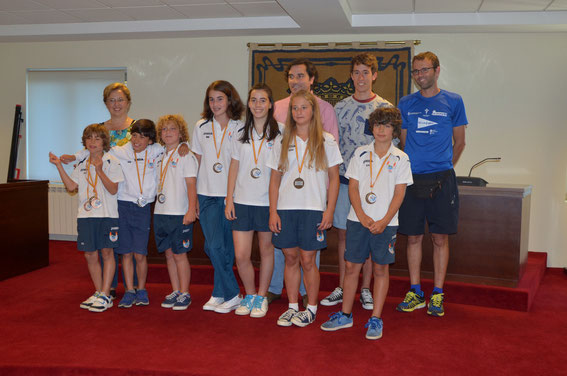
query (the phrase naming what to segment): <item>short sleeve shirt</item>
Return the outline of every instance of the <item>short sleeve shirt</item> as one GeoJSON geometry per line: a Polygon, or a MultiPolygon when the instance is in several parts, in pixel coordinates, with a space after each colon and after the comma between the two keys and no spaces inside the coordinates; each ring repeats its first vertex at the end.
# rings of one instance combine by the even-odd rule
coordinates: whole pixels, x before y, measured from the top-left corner
{"type": "MultiPolygon", "coordinates": [[[[374,150],[374,141],[370,144],[357,148],[353,156],[350,161],[346,174],[349,179],[356,179],[359,183],[359,195],[364,213],[369,216],[375,221],[381,219],[385,216],[394,195],[395,186],[399,184],[404,184],[411,185],[413,181],[408,155],[403,152],[392,144],[386,155],[380,159],[374,150]],[[365,199],[370,192],[376,194],[376,200],[372,205],[365,199]],[[372,178],[370,175],[370,157],[372,154],[372,178]],[[376,180],[370,188],[371,179],[376,180]]],[[[359,220],[352,205],[348,216],[348,220],[359,222],[359,220]]],[[[398,226],[398,214],[397,212],[388,225],[393,226],[398,226]]]]}

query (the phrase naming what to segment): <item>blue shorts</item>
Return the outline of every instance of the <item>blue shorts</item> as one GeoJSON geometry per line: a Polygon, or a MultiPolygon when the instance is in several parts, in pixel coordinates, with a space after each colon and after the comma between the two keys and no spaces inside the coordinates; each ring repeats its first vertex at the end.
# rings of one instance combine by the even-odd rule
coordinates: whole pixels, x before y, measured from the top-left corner
{"type": "Polygon", "coordinates": [[[154,214],[154,235],[158,252],[162,253],[171,248],[172,252],[175,254],[181,254],[189,252],[193,246],[193,223],[186,225],[183,224],[184,215],[166,215],[154,214]]]}
{"type": "Polygon", "coordinates": [[[125,254],[133,252],[138,254],[147,255],[147,249],[150,230],[151,216],[151,205],[148,204],[143,207],[139,207],[136,203],[118,200],[118,206],[120,233],[120,245],[114,251],[119,254],[125,254]]]}
{"type": "Polygon", "coordinates": [[[272,242],[275,247],[281,249],[298,247],[304,251],[318,250],[327,247],[326,236],[326,231],[317,229],[322,219],[323,212],[311,210],[278,210],[281,222],[281,231],[279,234],[273,233],[272,242]]]}
{"type": "Polygon", "coordinates": [[[270,232],[269,225],[269,206],[257,206],[238,204],[234,204],[236,219],[232,221],[232,231],[249,231],[270,232]]]}
{"type": "Polygon", "coordinates": [[[374,263],[381,265],[385,265],[392,264],[395,260],[395,246],[397,230],[397,226],[387,226],[381,234],[373,234],[359,222],[347,220],[347,224],[345,260],[352,263],[363,264],[370,255],[374,263]]]}
{"type": "Polygon", "coordinates": [[[351,207],[348,190],[348,184],[341,183],[339,188],[339,192],[333,218],[333,226],[339,229],[346,230],[347,226],[347,218],[351,207]]]}
{"type": "Polygon", "coordinates": [[[404,200],[399,210],[399,232],[408,235],[421,235],[425,233],[425,223],[427,222],[430,233],[443,234],[453,234],[457,233],[459,209],[459,197],[457,184],[454,169],[428,174],[413,174],[413,184],[407,187],[404,200]],[[423,189],[422,188],[427,182],[438,182],[437,187],[431,194],[432,197],[422,198],[423,189]]]}
{"type": "Polygon", "coordinates": [[[77,242],[78,251],[93,252],[105,248],[116,248],[119,243],[119,223],[118,218],[77,218],[77,229],[78,233],[77,242]]]}

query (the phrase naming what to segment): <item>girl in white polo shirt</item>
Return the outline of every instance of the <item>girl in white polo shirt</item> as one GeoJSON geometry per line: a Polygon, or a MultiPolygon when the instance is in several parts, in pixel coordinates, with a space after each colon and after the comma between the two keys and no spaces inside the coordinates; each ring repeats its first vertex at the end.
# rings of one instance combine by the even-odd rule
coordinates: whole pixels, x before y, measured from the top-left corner
{"type": "Polygon", "coordinates": [[[202,119],[197,122],[194,128],[192,140],[192,149],[200,164],[197,181],[197,191],[201,226],[205,239],[205,252],[209,257],[214,269],[214,286],[211,298],[203,307],[204,310],[227,313],[237,308],[242,300],[239,294],[239,287],[233,271],[234,255],[234,248],[230,221],[226,219],[224,214],[227,185],[228,171],[231,159],[231,143],[236,131],[244,125],[240,120],[244,107],[235,88],[228,81],[215,81],[209,85],[206,91],[202,119]]]}
{"type": "Polygon", "coordinates": [[[173,292],[166,296],[161,306],[175,310],[186,310],[191,303],[191,298],[189,293],[190,271],[190,266],[187,254],[193,247],[193,227],[197,214],[197,204],[196,181],[198,166],[197,158],[191,153],[181,158],[179,152],[180,144],[190,141],[186,122],[181,115],[166,115],[159,118],[157,128],[158,142],[166,148],[165,153],[158,162],[157,197],[154,213],[154,233],[158,252],[165,252],[167,267],[173,292]]]}
{"type": "Polygon", "coordinates": [[[274,253],[269,226],[269,198],[268,191],[271,169],[264,164],[273,147],[275,139],[280,133],[280,126],[274,118],[272,90],[264,83],[258,83],[249,91],[245,125],[238,129],[232,143],[232,159],[229,171],[225,213],[226,218],[232,222],[233,235],[237,268],[247,294],[234,313],[238,315],[249,315],[253,317],[264,317],[269,309],[266,295],[273,269],[274,253]],[[261,261],[259,288],[256,294],[254,278],[255,273],[251,260],[252,243],[254,231],[257,231],[261,261]]]}
{"type": "Polygon", "coordinates": [[[269,225],[273,233],[272,241],[275,247],[281,248],[285,256],[285,266],[284,277],[290,308],[280,316],[277,323],[281,326],[289,326],[293,324],[303,327],[313,322],[316,316],[320,277],[315,262],[316,250],[326,247],[326,229],[331,228],[339,186],[339,165],[342,159],[338,146],[332,135],[323,131],[316,97],[309,92],[303,90],[291,95],[286,125],[283,135],[278,137],[267,164],[272,170],[269,189],[270,207],[269,225]],[[300,280],[299,262],[303,266],[306,289],[309,301],[305,311],[298,312],[298,295],[300,280]]]}

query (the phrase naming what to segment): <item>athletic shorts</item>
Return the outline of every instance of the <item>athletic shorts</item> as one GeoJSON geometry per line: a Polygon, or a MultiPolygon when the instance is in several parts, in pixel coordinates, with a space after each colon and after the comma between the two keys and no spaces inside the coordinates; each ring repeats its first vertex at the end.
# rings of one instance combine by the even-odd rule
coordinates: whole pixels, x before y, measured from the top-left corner
{"type": "Polygon", "coordinates": [[[321,222],[323,213],[322,211],[306,210],[277,210],[281,221],[281,233],[273,233],[272,242],[275,247],[281,249],[298,247],[304,251],[318,250],[327,247],[326,236],[326,231],[317,229],[321,222]]]}
{"type": "Polygon", "coordinates": [[[171,248],[172,252],[175,254],[181,254],[189,252],[193,246],[193,223],[186,225],[183,224],[184,215],[166,215],[154,214],[154,235],[158,252],[162,253],[171,248]]]}
{"type": "Polygon", "coordinates": [[[269,225],[269,206],[256,206],[240,204],[234,203],[236,219],[232,221],[232,231],[249,231],[270,232],[269,225]]]}
{"type": "Polygon", "coordinates": [[[340,184],[339,192],[333,218],[333,226],[338,229],[346,230],[347,226],[347,218],[350,211],[351,206],[348,191],[348,184],[340,184]]]}
{"type": "Polygon", "coordinates": [[[427,174],[413,174],[413,184],[407,187],[405,197],[399,211],[399,232],[408,235],[421,235],[425,233],[425,225],[427,221],[430,233],[443,234],[453,234],[457,233],[459,209],[459,196],[455,173],[453,169],[449,170],[427,174]],[[439,182],[438,186],[432,193],[432,197],[421,198],[423,190],[420,190],[420,183],[425,181],[435,181],[439,182]]]}
{"type": "Polygon", "coordinates": [[[93,252],[105,248],[116,248],[119,244],[119,223],[118,218],[77,218],[77,229],[78,233],[77,242],[78,251],[93,252]]]}
{"type": "Polygon", "coordinates": [[[359,222],[347,220],[347,224],[345,260],[352,263],[363,264],[370,255],[374,263],[381,265],[385,265],[392,264],[395,260],[395,245],[398,226],[387,226],[381,234],[373,234],[359,222]]]}
{"type": "Polygon", "coordinates": [[[120,233],[120,245],[114,251],[119,254],[135,253],[143,255],[147,255],[147,249],[149,237],[151,220],[151,204],[140,207],[135,203],[127,201],[118,200],[118,206],[120,233]]]}

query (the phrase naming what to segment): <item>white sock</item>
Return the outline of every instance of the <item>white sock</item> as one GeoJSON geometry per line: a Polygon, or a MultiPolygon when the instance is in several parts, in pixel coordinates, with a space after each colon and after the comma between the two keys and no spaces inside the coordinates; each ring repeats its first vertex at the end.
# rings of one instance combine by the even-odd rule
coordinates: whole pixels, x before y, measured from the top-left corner
{"type": "Polygon", "coordinates": [[[293,309],[297,311],[299,310],[299,308],[298,303],[289,303],[288,309],[289,308],[293,309]]]}
{"type": "Polygon", "coordinates": [[[314,314],[318,313],[317,312],[317,305],[309,305],[308,303],[307,308],[307,309],[311,311],[314,314]]]}

